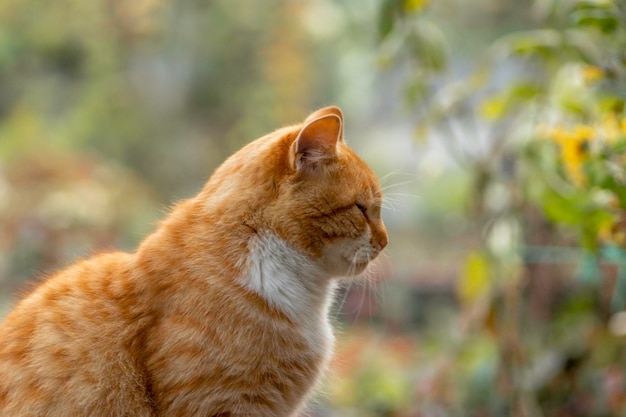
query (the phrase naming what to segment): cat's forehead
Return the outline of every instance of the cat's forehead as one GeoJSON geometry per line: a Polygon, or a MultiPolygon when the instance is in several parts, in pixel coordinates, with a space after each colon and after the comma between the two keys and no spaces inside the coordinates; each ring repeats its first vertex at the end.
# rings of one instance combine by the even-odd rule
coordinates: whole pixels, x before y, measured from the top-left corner
{"type": "Polygon", "coordinates": [[[358,156],[354,150],[344,145],[341,153],[344,166],[348,169],[350,176],[363,182],[364,185],[371,186],[375,188],[379,188],[378,178],[369,165],[358,156]]]}
{"type": "Polygon", "coordinates": [[[341,150],[340,157],[342,168],[340,171],[342,178],[341,182],[344,184],[344,190],[346,197],[375,203],[382,200],[382,194],[379,182],[376,175],[366,162],[365,162],[350,148],[344,145],[341,150]]]}

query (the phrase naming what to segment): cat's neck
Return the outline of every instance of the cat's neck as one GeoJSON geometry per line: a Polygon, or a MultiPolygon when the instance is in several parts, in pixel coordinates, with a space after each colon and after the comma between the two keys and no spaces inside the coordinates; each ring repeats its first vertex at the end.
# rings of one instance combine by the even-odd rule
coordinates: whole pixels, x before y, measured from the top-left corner
{"type": "Polygon", "coordinates": [[[244,287],[260,296],[272,307],[286,314],[290,319],[300,322],[325,319],[331,301],[334,286],[328,274],[324,272],[320,266],[277,236],[271,233],[260,233],[251,239],[248,244],[249,248],[248,256],[244,260],[245,264],[242,269],[244,273],[238,280],[244,287]]]}
{"type": "Polygon", "coordinates": [[[137,253],[137,257],[145,272],[154,276],[169,277],[173,273],[198,281],[219,281],[226,285],[239,285],[261,297],[272,308],[284,314],[292,320],[303,323],[310,323],[325,320],[332,300],[334,284],[329,275],[307,255],[301,252],[271,232],[247,228],[239,218],[225,216],[218,221],[201,220],[190,214],[198,211],[194,201],[188,201],[179,206],[152,236],[145,240],[137,253]]]}

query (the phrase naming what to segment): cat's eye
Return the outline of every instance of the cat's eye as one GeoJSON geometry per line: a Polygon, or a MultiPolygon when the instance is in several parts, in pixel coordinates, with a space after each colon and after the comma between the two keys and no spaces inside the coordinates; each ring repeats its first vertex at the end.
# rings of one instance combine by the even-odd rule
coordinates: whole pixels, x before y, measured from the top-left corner
{"type": "Polygon", "coordinates": [[[364,206],[358,203],[355,203],[355,206],[364,214],[366,214],[367,210],[368,209],[364,206]]]}

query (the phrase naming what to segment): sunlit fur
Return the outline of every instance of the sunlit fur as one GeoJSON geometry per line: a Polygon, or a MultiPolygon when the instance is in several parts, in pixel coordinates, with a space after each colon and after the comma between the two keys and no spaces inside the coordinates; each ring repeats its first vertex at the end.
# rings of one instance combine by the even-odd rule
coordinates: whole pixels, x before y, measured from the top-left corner
{"type": "Polygon", "coordinates": [[[134,253],[109,253],[84,260],[52,276],[21,301],[0,327],[0,416],[205,416],[296,416],[322,374],[331,354],[333,339],[327,315],[336,277],[358,274],[387,245],[387,235],[380,216],[382,197],[375,175],[342,140],[342,115],[337,107],[327,107],[312,114],[303,123],[278,130],[249,144],[224,162],[198,195],[176,206],[134,253]]]}

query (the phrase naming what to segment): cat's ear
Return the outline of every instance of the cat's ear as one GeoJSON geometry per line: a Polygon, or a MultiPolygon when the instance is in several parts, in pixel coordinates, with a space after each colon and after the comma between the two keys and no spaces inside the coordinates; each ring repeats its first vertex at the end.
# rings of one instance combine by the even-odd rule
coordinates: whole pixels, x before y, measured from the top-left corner
{"type": "Polygon", "coordinates": [[[341,123],[339,137],[340,142],[343,138],[343,114],[340,108],[336,106],[329,106],[319,109],[312,113],[305,119],[305,123],[315,120],[328,115],[334,115],[338,117],[341,123]]]}
{"type": "Polygon", "coordinates": [[[337,144],[341,140],[342,122],[340,118],[334,114],[328,114],[312,120],[306,119],[305,124],[299,133],[293,145],[292,152],[295,169],[299,171],[315,171],[326,161],[335,157],[337,150],[337,144]]]}

